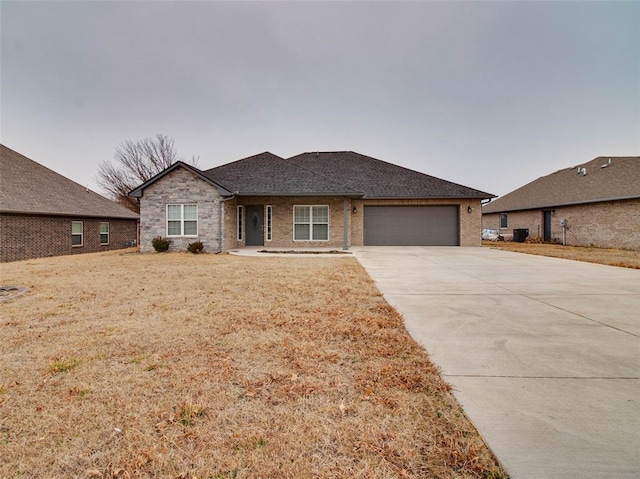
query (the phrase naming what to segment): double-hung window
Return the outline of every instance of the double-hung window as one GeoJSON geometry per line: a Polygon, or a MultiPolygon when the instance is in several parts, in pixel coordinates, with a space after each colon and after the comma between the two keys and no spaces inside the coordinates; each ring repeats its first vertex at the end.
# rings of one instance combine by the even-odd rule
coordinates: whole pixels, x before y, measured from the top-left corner
{"type": "Polygon", "coordinates": [[[195,204],[171,204],[167,206],[166,216],[167,214],[167,236],[198,236],[198,206],[195,204]]]}
{"type": "Polygon", "coordinates": [[[500,213],[500,228],[503,229],[508,227],[508,217],[506,213],[502,213],[501,215],[500,213]]]}
{"type": "Polygon", "coordinates": [[[109,243],[109,222],[101,222],[100,225],[100,244],[103,245],[108,245],[109,243]]]}
{"type": "Polygon", "coordinates": [[[72,226],[71,237],[72,246],[76,247],[83,246],[83,221],[72,221],[71,228],[72,226]]]}
{"type": "Polygon", "coordinates": [[[329,241],[329,206],[294,206],[294,241],[329,241]]]}

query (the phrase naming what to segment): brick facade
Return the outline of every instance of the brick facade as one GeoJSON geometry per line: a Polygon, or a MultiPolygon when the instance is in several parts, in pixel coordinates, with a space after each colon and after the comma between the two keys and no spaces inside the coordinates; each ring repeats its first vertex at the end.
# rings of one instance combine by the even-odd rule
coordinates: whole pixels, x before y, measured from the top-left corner
{"type": "MultiPolygon", "coordinates": [[[[640,250],[640,199],[612,201],[563,207],[557,207],[551,210],[551,237],[554,242],[562,243],[562,228],[560,224],[560,219],[565,219],[567,225],[565,235],[565,241],[567,245],[580,246],[591,246],[607,248],[622,248],[636,250],[640,250]]],[[[483,228],[498,229],[502,233],[511,234],[514,228],[529,228],[530,237],[543,237],[543,210],[538,210],[507,212],[508,228],[500,229],[500,213],[495,213],[484,215],[482,221],[483,228]]]]}
{"type": "Polygon", "coordinates": [[[460,246],[467,247],[472,247],[481,246],[481,223],[482,219],[481,208],[481,200],[477,199],[464,200],[424,199],[416,199],[414,200],[354,200],[352,206],[356,207],[357,212],[352,218],[351,232],[352,238],[352,246],[362,246],[364,241],[364,206],[371,205],[381,205],[390,206],[394,205],[407,206],[416,205],[449,206],[454,205],[459,207],[459,236],[460,246]],[[468,205],[472,208],[471,213],[468,213],[468,205]]]}
{"type": "Polygon", "coordinates": [[[130,246],[137,240],[137,219],[112,219],[75,217],[1,214],[0,219],[0,262],[15,261],[43,257],[88,253],[120,249],[130,246]],[[83,221],[83,246],[72,246],[72,221],[83,221]],[[102,245],[100,239],[100,222],[109,222],[109,244],[102,245]]]}
{"type": "MultiPolygon", "coordinates": [[[[262,205],[271,205],[273,218],[273,241],[265,241],[264,245],[282,248],[307,247],[324,247],[343,248],[344,199],[340,197],[323,198],[319,197],[241,197],[225,203],[224,223],[226,234],[224,249],[231,249],[245,246],[243,241],[237,241],[237,206],[262,205]],[[318,242],[308,241],[293,241],[293,209],[294,205],[328,205],[330,214],[329,225],[330,240],[318,242]]],[[[477,199],[454,203],[450,200],[370,200],[348,199],[347,208],[348,240],[349,246],[362,246],[364,241],[364,205],[455,205],[459,207],[460,246],[481,246],[481,202],[477,199]],[[468,213],[468,206],[472,207],[472,212],[468,213]],[[355,206],[357,213],[352,213],[355,206]]]]}
{"type": "Polygon", "coordinates": [[[215,187],[185,169],[180,167],[147,187],[140,201],[141,210],[140,251],[144,253],[153,252],[152,239],[158,236],[167,237],[171,240],[170,251],[187,251],[188,244],[199,240],[204,243],[204,252],[219,252],[222,243],[221,232],[220,213],[223,208],[222,199],[215,187]],[[198,236],[169,237],[167,230],[167,208],[168,204],[198,204],[198,236]]]}
{"type": "Polygon", "coordinates": [[[245,241],[237,241],[237,208],[240,204],[245,207],[255,205],[272,206],[272,240],[268,241],[265,234],[265,247],[290,248],[315,247],[341,249],[343,245],[343,226],[344,218],[343,213],[344,207],[343,198],[339,197],[239,197],[225,203],[224,223],[226,234],[224,249],[231,249],[245,246],[245,241]],[[313,206],[316,205],[329,206],[329,241],[293,241],[293,206],[313,206]]]}
{"type": "MultiPolygon", "coordinates": [[[[237,215],[238,207],[259,206],[264,207],[265,215],[264,221],[265,231],[264,246],[276,248],[295,248],[314,247],[342,249],[344,245],[345,197],[275,196],[242,196],[224,200],[219,194],[216,187],[208,183],[183,167],[179,167],[146,187],[140,200],[141,214],[140,252],[153,252],[152,239],[157,236],[168,237],[167,228],[166,208],[168,204],[198,204],[198,237],[171,237],[171,251],[186,251],[188,244],[199,239],[204,242],[206,253],[245,247],[246,238],[237,239],[237,215]],[[329,241],[295,241],[293,235],[294,222],[293,217],[294,206],[310,206],[323,205],[329,206],[329,241]],[[266,237],[266,208],[269,204],[272,209],[272,239],[266,237]]],[[[347,245],[352,246],[363,245],[363,214],[365,205],[456,205],[459,209],[459,233],[461,246],[481,246],[481,204],[479,199],[463,200],[362,200],[346,199],[347,245]],[[473,210],[468,213],[469,205],[473,210]]]]}

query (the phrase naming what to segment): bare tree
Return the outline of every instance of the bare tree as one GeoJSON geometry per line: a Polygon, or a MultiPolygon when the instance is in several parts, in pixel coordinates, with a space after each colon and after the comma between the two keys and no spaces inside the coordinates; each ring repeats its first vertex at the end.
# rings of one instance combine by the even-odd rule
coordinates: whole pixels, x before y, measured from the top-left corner
{"type": "MultiPolygon", "coordinates": [[[[165,135],[159,134],[154,137],[136,141],[127,140],[120,144],[115,150],[113,159],[114,163],[106,161],[100,164],[97,176],[97,180],[101,187],[117,202],[134,211],[139,212],[139,206],[137,200],[128,196],[129,192],[179,160],[185,161],[178,154],[173,139],[165,135]]],[[[197,158],[193,156],[189,163],[197,166],[197,158]]]]}

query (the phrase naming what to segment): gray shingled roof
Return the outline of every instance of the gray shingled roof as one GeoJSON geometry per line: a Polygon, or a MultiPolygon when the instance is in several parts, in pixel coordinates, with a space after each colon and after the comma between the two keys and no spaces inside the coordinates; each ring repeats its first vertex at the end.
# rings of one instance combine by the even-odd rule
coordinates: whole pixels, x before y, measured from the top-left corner
{"type": "Polygon", "coordinates": [[[375,198],[490,198],[494,195],[437,178],[350,151],[338,152],[309,152],[285,159],[267,152],[207,170],[204,174],[231,191],[243,195],[342,195],[375,198]]]}
{"type": "Polygon", "coordinates": [[[564,169],[538,179],[514,191],[491,202],[483,207],[483,214],[532,209],[547,208],[631,198],[640,198],[640,157],[599,157],[587,163],[564,169]]]}
{"type": "Polygon", "coordinates": [[[277,196],[310,195],[335,195],[362,196],[363,192],[356,187],[346,186],[343,182],[332,179],[322,174],[316,169],[306,167],[291,160],[287,160],[268,152],[259,154],[214,168],[205,171],[204,174],[217,183],[236,194],[245,195],[273,195],[277,196]]]}
{"type": "Polygon", "coordinates": [[[82,217],[137,219],[138,214],[90,190],[20,154],[3,145],[0,145],[0,212],[7,213],[37,214],[82,217]]]}
{"type": "Polygon", "coordinates": [[[345,183],[349,187],[364,192],[365,198],[474,198],[485,199],[494,197],[494,195],[415,171],[351,151],[340,151],[336,152],[306,152],[288,159],[327,178],[345,183]]]}

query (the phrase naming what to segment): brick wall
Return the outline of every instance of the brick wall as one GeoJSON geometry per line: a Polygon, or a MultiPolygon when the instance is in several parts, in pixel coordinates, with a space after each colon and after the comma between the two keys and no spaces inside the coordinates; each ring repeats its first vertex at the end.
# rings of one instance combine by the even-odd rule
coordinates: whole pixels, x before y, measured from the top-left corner
{"type": "Polygon", "coordinates": [[[356,206],[357,214],[353,215],[351,229],[353,246],[362,246],[364,239],[364,206],[369,205],[453,205],[459,206],[459,224],[460,246],[467,247],[481,246],[481,223],[482,219],[481,208],[481,202],[479,199],[465,200],[460,202],[459,200],[446,200],[442,199],[426,200],[417,199],[415,200],[354,200],[352,206],[356,206]],[[472,213],[467,212],[468,206],[472,207],[472,213]]]}
{"type": "MultiPolygon", "coordinates": [[[[552,210],[551,223],[551,235],[552,241],[562,243],[562,228],[559,220],[565,218],[567,224],[565,241],[567,245],[604,247],[609,248],[623,248],[635,250],[640,250],[640,199],[631,199],[565,207],[558,207],[552,210]]],[[[531,238],[537,236],[543,237],[543,213],[539,210],[518,212],[508,212],[508,229],[500,229],[501,233],[511,234],[514,228],[529,228],[531,238]]],[[[500,215],[496,214],[483,215],[482,223],[484,228],[499,229],[500,215]]]]}
{"type": "MultiPolygon", "coordinates": [[[[296,247],[320,247],[343,248],[343,226],[344,222],[343,211],[343,197],[324,198],[294,197],[290,198],[278,197],[244,197],[225,202],[224,222],[226,234],[224,249],[231,249],[245,246],[243,241],[237,241],[237,207],[240,203],[245,206],[252,205],[272,205],[273,211],[273,238],[271,242],[265,241],[265,247],[291,248],[296,247]],[[293,205],[329,205],[330,217],[329,222],[330,242],[305,242],[293,241],[293,205]]],[[[458,203],[447,200],[348,200],[348,239],[350,246],[363,246],[363,214],[365,205],[457,205],[460,209],[460,246],[481,246],[481,200],[468,200],[458,203]],[[467,212],[467,206],[472,206],[472,213],[467,212]],[[355,206],[356,213],[351,212],[355,206]]]]}
{"type": "Polygon", "coordinates": [[[2,214],[0,218],[0,262],[7,262],[42,257],[98,252],[124,248],[130,245],[137,237],[137,220],[88,218],[84,217],[65,217],[14,215],[2,214]],[[83,221],[83,246],[73,246],[71,237],[72,221],[83,221]],[[109,244],[105,245],[100,244],[100,222],[108,222],[110,227],[109,244]]]}
{"type": "MultiPolygon", "coordinates": [[[[339,249],[343,248],[343,198],[339,197],[239,197],[225,203],[224,222],[226,234],[224,249],[231,249],[245,246],[243,241],[237,241],[237,206],[266,205],[272,205],[272,240],[268,242],[265,234],[265,247],[285,248],[326,247],[339,249]],[[293,241],[293,207],[304,205],[329,205],[329,241],[293,241]]],[[[265,219],[265,232],[266,230],[266,217],[265,219]]]]}
{"type": "Polygon", "coordinates": [[[221,197],[215,187],[183,168],[179,167],[146,188],[140,201],[141,210],[140,217],[140,252],[153,252],[152,239],[158,236],[167,237],[166,206],[170,204],[198,204],[198,235],[189,237],[168,237],[171,241],[170,251],[187,251],[188,244],[200,240],[205,244],[204,252],[217,252],[220,248],[220,226],[219,222],[221,205],[221,197]]]}

